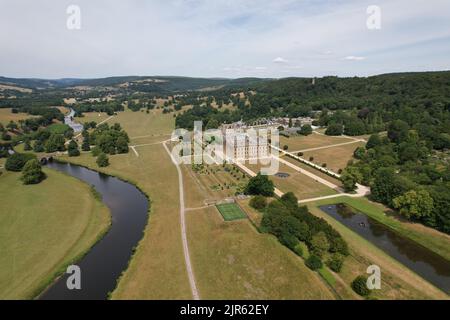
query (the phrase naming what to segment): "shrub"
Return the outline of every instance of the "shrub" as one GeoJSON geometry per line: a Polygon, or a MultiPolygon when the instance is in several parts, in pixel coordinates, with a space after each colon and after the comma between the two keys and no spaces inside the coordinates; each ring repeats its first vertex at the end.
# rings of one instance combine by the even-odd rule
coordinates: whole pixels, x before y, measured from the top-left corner
{"type": "Polygon", "coordinates": [[[100,153],[97,158],[96,162],[99,167],[107,167],[109,164],[109,159],[105,153],[100,153]]]}
{"type": "Polygon", "coordinates": [[[303,152],[299,152],[297,155],[300,157],[301,157],[305,154],[303,152]]]}
{"type": "Polygon", "coordinates": [[[304,252],[303,251],[302,245],[299,242],[294,248],[293,250],[298,256],[303,257],[304,252]]]}
{"type": "Polygon", "coordinates": [[[311,250],[313,251],[316,256],[321,257],[330,249],[330,244],[325,233],[322,231],[320,231],[313,236],[310,242],[311,250]]]}
{"type": "Polygon", "coordinates": [[[289,149],[288,145],[284,145],[283,148],[284,151],[287,151],[289,149]]]}
{"type": "Polygon", "coordinates": [[[44,146],[42,142],[43,141],[37,140],[36,140],[33,147],[33,151],[36,152],[43,152],[45,151],[44,146]]]}
{"type": "Polygon", "coordinates": [[[320,258],[315,255],[311,255],[305,262],[306,266],[312,270],[314,270],[314,271],[319,269],[322,268],[323,264],[320,258]]]}
{"type": "Polygon", "coordinates": [[[28,161],[27,161],[23,168],[22,175],[21,179],[25,185],[32,184],[37,184],[41,182],[45,177],[45,175],[42,171],[41,165],[37,159],[32,159],[28,161]]]}
{"type": "Polygon", "coordinates": [[[283,195],[280,200],[282,201],[284,205],[291,210],[295,210],[298,206],[298,199],[293,192],[288,192],[284,194],[283,195]]]}
{"type": "Polygon", "coordinates": [[[274,185],[272,181],[265,175],[258,174],[257,176],[253,177],[249,180],[247,185],[245,189],[245,194],[250,195],[255,195],[272,196],[274,192],[274,185]]]}
{"type": "Polygon", "coordinates": [[[336,253],[332,255],[327,262],[328,267],[335,272],[339,273],[341,271],[343,264],[344,260],[344,256],[338,253],[336,253]]]}
{"type": "Polygon", "coordinates": [[[327,128],[325,132],[326,135],[334,136],[338,136],[342,135],[343,131],[343,126],[340,124],[330,124],[327,128]]]}
{"type": "Polygon", "coordinates": [[[89,139],[86,139],[86,137],[83,141],[82,146],[82,150],[84,151],[88,151],[92,150],[90,148],[90,144],[89,139]]]}
{"type": "Polygon", "coordinates": [[[294,236],[288,233],[283,233],[279,238],[280,242],[284,245],[292,250],[294,250],[297,245],[299,244],[299,240],[294,236]]]}
{"type": "Polygon", "coordinates": [[[258,210],[263,210],[267,205],[267,200],[264,196],[260,195],[257,195],[251,199],[249,203],[251,207],[252,207],[258,210]]]}
{"type": "Polygon", "coordinates": [[[81,155],[80,154],[80,152],[78,148],[78,144],[73,140],[71,140],[68,146],[68,153],[69,157],[73,157],[81,155]]]}
{"type": "Polygon", "coordinates": [[[356,277],[352,283],[351,284],[352,289],[359,295],[365,297],[367,297],[370,293],[370,291],[367,286],[367,277],[361,275],[357,277],[356,277]]]}
{"type": "Polygon", "coordinates": [[[97,146],[95,146],[91,151],[93,156],[95,157],[99,156],[100,152],[101,154],[101,149],[97,146]]]}
{"type": "Polygon", "coordinates": [[[29,141],[26,141],[24,144],[24,151],[28,151],[32,150],[32,148],[29,141]]]}
{"type": "Polygon", "coordinates": [[[309,160],[310,162],[314,161],[314,157],[310,157],[309,160]]]}
{"type": "Polygon", "coordinates": [[[301,132],[298,132],[302,135],[307,136],[311,134],[312,134],[313,131],[311,125],[307,124],[303,125],[299,131],[301,132]]]}
{"type": "Polygon", "coordinates": [[[29,160],[36,159],[35,155],[31,154],[28,154],[14,153],[7,158],[5,165],[5,169],[9,171],[13,171],[18,172],[22,171],[25,165],[29,160]]]}

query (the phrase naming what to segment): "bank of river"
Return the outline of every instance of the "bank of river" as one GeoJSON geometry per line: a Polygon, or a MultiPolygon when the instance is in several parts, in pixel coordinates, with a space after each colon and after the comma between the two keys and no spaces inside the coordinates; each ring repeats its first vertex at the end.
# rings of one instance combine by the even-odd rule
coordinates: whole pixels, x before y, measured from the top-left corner
{"type": "Polygon", "coordinates": [[[126,270],[134,249],[142,238],[148,217],[149,202],[146,196],[134,186],[117,178],[105,175],[86,168],[75,165],[56,162],[50,162],[47,167],[73,176],[93,186],[101,196],[103,202],[109,207],[112,217],[112,226],[105,236],[77,263],[81,270],[81,290],[69,290],[66,285],[68,274],[63,275],[41,295],[39,299],[107,299],[109,292],[113,291],[122,272],[126,270]]]}
{"type": "Polygon", "coordinates": [[[373,219],[361,213],[357,212],[352,208],[344,204],[320,206],[320,209],[373,244],[404,265],[428,281],[448,294],[450,293],[450,262],[444,258],[428,249],[411,240],[396,233],[388,227],[373,219]]]}

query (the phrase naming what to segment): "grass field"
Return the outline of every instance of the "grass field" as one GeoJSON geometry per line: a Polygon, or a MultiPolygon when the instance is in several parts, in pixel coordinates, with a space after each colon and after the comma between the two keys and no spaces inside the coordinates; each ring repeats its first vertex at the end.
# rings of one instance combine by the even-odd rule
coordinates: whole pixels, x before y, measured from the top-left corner
{"type": "MultiPolygon", "coordinates": [[[[285,193],[292,192],[296,195],[299,200],[313,198],[323,196],[332,195],[338,192],[321,183],[295,170],[284,164],[280,163],[278,172],[286,173],[290,176],[286,178],[281,178],[274,175],[269,177],[274,183],[276,187],[285,193]]],[[[255,165],[245,164],[249,169],[256,173],[258,173],[261,167],[260,164],[255,165]]]]}
{"type": "Polygon", "coordinates": [[[75,121],[83,124],[87,122],[91,122],[94,121],[98,123],[105,120],[109,117],[106,113],[102,112],[85,112],[83,117],[77,117],[74,119],[75,121]]]}
{"type": "MultiPolygon", "coordinates": [[[[350,204],[364,207],[368,211],[382,215],[377,205],[373,205],[364,198],[356,199],[345,197],[340,198],[325,200],[314,203],[309,203],[308,207],[313,214],[326,220],[339,232],[348,243],[351,255],[346,258],[343,269],[338,275],[345,283],[350,284],[356,276],[364,274],[368,266],[374,264],[380,266],[382,273],[382,283],[381,290],[374,291],[373,297],[380,299],[448,299],[448,296],[399,263],[372,244],[335,220],[319,209],[318,206],[327,204],[344,202],[350,204]]],[[[446,243],[445,237],[441,237],[438,242],[446,243]]],[[[433,242],[437,241],[434,237],[428,237],[433,242]]],[[[425,236],[421,233],[421,237],[425,236]]]]}
{"type": "Polygon", "coordinates": [[[257,227],[260,225],[263,216],[263,212],[258,211],[249,205],[250,199],[241,199],[237,201],[240,206],[246,213],[250,221],[257,227]]]}
{"type": "Polygon", "coordinates": [[[220,204],[216,205],[217,208],[220,213],[223,217],[225,221],[230,221],[243,219],[247,218],[245,214],[237,204],[233,203],[227,203],[225,204],[220,204]]]}
{"type": "Polygon", "coordinates": [[[69,113],[70,111],[68,107],[62,106],[58,106],[60,107],[56,107],[59,111],[65,115],[69,113]]]}
{"type": "Polygon", "coordinates": [[[161,110],[151,110],[149,114],[142,112],[133,112],[129,111],[123,112],[119,112],[117,116],[110,120],[110,123],[119,122],[126,130],[130,138],[133,138],[138,136],[167,135],[172,133],[175,124],[175,120],[172,114],[163,114],[161,110]]]}
{"type": "Polygon", "coordinates": [[[20,174],[8,172],[3,173],[0,178],[0,299],[28,299],[33,298],[48,285],[59,273],[63,271],[65,266],[75,261],[90,248],[107,229],[110,223],[110,217],[108,209],[94,197],[89,186],[76,179],[51,170],[45,170],[48,178],[38,185],[24,186],[19,179],[20,174]]]}
{"type": "Polygon", "coordinates": [[[11,112],[11,108],[0,108],[0,123],[1,123],[5,126],[11,121],[17,122],[20,120],[24,120],[26,119],[35,117],[36,116],[32,116],[25,113],[19,113],[15,114],[11,112]]]}
{"type": "Polygon", "coordinates": [[[342,181],[338,179],[330,176],[321,171],[318,170],[310,166],[299,161],[288,156],[283,156],[282,159],[293,164],[298,167],[305,170],[310,172],[340,187],[342,187],[342,181]]]}
{"type": "Polygon", "coordinates": [[[314,157],[313,162],[319,165],[326,163],[328,168],[337,173],[339,169],[345,169],[347,165],[348,161],[354,159],[353,154],[356,148],[360,146],[364,146],[366,144],[363,142],[354,142],[356,143],[346,145],[317,150],[305,152],[303,156],[304,159],[309,160],[310,157],[314,157]]]}
{"type": "Polygon", "coordinates": [[[352,141],[350,139],[343,137],[337,137],[321,135],[313,133],[312,135],[306,136],[299,135],[288,138],[280,136],[280,140],[279,144],[282,149],[284,145],[288,145],[289,149],[287,151],[292,152],[312,148],[319,147],[341,143],[352,141]]]}
{"type": "Polygon", "coordinates": [[[331,299],[335,297],[317,274],[308,269],[300,258],[279,243],[277,239],[270,235],[258,233],[248,220],[236,221],[232,223],[224,222],[220,216],[215,213],[215,208],[211,207],[197,211],[187,213],[188,237],[193,267],[200,293],[202,299],[223,299],[227,300],[244,299],[331,299]]]}
{"type": "Polygon", "coordinates": [[[62,123],[54,123],[54,124],[49,125],[47,129],[52,133],[59,134],[63,134],[68,130],[71,128],[67,125],[62,123]]]}

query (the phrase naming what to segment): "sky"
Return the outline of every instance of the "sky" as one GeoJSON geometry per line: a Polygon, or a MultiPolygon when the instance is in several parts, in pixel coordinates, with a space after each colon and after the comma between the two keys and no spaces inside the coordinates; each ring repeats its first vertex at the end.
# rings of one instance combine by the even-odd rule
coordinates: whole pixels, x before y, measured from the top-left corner
{"type": "Polygon", "coordinates": [[[126,75],[160,75],[237,78],[242,77],[319,77],[328,75],[347,76],[365,76],[394,72],[450,70],[450,0],[444,0],[267,0],[28,0],[0,0],[0,75],[11,77],[60,78],[91,78],[126,75]],[[80,19],[67,9],[72,5],[79,6],[80,19]],[[80,20],[79,29],[67,28],[70,24],[80,20]],[[375,5],[378,11],[367,10],[375,5]]]}

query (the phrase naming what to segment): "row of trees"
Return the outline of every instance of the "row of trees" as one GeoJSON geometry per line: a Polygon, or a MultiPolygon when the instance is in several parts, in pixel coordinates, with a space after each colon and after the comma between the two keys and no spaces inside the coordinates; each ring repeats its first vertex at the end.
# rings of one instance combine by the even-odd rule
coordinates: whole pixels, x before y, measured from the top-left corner
{"type": "Polygon", "coordinates": [[[264,212],[261,227],[263,231],[268,232],[276,236],[280,242],[301,256],[304,256],[301,242],[305,243],[308,249],[311,254],[305,262],[307,266],[314,270],[320,269],[323,265],[323,259],[333,271],[338,272],[341,270],[345,257],[349,254],[347,244],[336,230],[333,229],[326,221],[311,214],[306,207],[298,207],[298,200],[292,192],[284,194],[279,200],[274,200],[265,206],[262,198],[258,196],[251,200],[251,204],[264,212]]]}
{"type": "Polygon", "coordinates": [[[116,112],[125,110],[121,100],[117,100],[115,101],[107,101],[95,102],[97,101],[86,103],[80,103],[75,105],[71,105],[75,112],[77,117],[82,117],[84,112],[104,112],[108,114],[108,115],[112,115],[116,112]]]}
{"type": "Polygon", "coordinates": [[[268,232],[276,236],[280,242],[292,250],[299,255],[303,256],[302,242],[306,244],[311,254],[306,261],[306,265],[315,271],[323,266],[322,259],[326,259],[328,266],[337,273],[341,270],[345,256],[349,255],[348,248],[346,243],[337,231],[332,228],[326,221],[311,214],[306,207],[298,207],[298,200],[295,195],[291,192],[285,194],[278,200],[274,200],[268,204],[266,198],[274,195],[274,186],[272,181],[265,175],[258,174],[258,175],[250,179],[245,189],[246,194],[255,195],[250,201],[250,205],[254,208],[264,213],[261,223],[261,227],[263,231],[268,232]]]}

